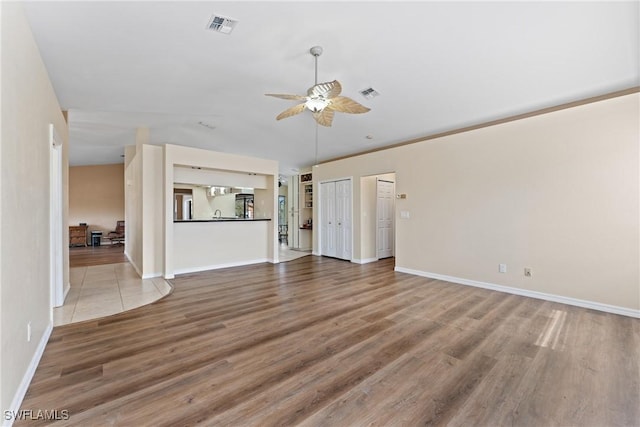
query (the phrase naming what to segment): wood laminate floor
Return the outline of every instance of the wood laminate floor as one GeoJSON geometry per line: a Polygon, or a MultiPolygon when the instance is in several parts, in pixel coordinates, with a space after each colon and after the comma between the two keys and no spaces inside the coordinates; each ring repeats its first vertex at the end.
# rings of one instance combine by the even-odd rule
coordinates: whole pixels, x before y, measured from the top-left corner
{"type": "MultiPolygon", "coordinates": [[[[183,426],[199,424],[209,426],[359,426],[363,425],[394,426],[439,425],[466,426],[636,426],[640,424],[640,320],[394,272],[393,259],[362,265],[321,257],[310,256],[280,264],[264,264],[184,275],[173,280],[174,293],[154,303],[115,316],[55,328],[24,400],[22,410],[68,410],[69,418],[56,425],[183,426]]],[[[15,425],[39,425],[45,422],[19,420],[15,425]]]]}
{"type": "Polygon", "coordinates": [[[70,268],[78,267],[82,267],[129,262],[124,254],[124,245],[115,244],[111,245],[105,245],[93,247],[92,246],[84,247],[69,247],[69,260],[70,268]]]}

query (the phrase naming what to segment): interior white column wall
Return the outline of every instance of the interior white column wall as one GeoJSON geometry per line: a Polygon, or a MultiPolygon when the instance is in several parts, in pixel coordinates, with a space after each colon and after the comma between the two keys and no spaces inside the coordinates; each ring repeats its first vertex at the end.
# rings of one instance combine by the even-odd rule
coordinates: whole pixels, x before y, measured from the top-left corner
{"type": "Polygon", "coordinates": [[[142,278],[161,277],[163,270],[162,260],[163,222],[163,189],[162,185],[163,179],[162,168],[163,164],[162,157],[162,146],[143,144],[142,149],[143,156],[142,181],[143,185],[142,196],[142,278]]]}
{"type": "Polygon", "coordinates": [[[143,190],[144,186],[143,179],[143,147],[149,140],[149,130],[145,128],[137,128],[135,135],[135,151],[129,150],[125,153],[134,156],[126,162],[125,177],[125,192],[126,196],[125,203],[125,254],[138,273],[143,276],[143,190]]]}

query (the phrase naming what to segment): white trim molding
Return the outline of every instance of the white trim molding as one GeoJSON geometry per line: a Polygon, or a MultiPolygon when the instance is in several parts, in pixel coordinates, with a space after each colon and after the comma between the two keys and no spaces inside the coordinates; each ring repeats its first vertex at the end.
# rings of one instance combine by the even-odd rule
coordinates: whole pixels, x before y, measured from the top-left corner
{"type": "Polygon", "coordinates": [[[355,258],[351,260],[352,263],[361,264],[365,264],[378,261],[378,258],[374,258],[356,259],[355,258]]]}
{"type": "MultiPolygon", "coordinates": [[[[6,410],[13,414],[17,414],[20,409],[22,403],[43,354],[53,329],[53,323],[50,322],[44,332],[29,365],[15,394],[10,407],[6,410]]],[[[14,424],[15,419],[8,420],[4,420],[4,412],[3,414],[3,427],[9,427],[14,424]]]]}
{"type": "Polygon", "coordinates": [[[574,298],[511,287],[467,279],[400,267],[395,267],[395,271],[419,276],[441,280],[464,285],[476,287],[528,297],[560,303],[621,315],[637,318],[640,318],[640,310],[633,309],[574,298]]]}
{"type": "Polygon", "coordinates": [[[142,275],[141,277],[143,280],[146,279],[151,279],[153,278],[162,277],[162,272],[153,272],[155,273],[150,273],[142,275]]]}
{"type": "Polygon", "coordinates": [[[132,259],[127,251],[125,249],[124,254],[128,261],[133,267],[137,273],[142,279],[143,277],[143,275],[141,270],[138,266],[132,259]]]}
{"type": "Polygon", "coordinates": [[[184,274],[226,268],[242,266],[254,264],[264,263],[271,262],[271,260],[266,258],[262,258],[264,259],[259,259],[226,263],[205,266],[201,266],[190,268],[174,269],[174,275],[184,274]]]}

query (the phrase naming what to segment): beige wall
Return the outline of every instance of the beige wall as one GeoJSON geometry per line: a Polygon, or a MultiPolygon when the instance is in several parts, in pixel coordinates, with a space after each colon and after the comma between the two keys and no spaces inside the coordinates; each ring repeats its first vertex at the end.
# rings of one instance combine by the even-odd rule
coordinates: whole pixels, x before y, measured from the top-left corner
{"type": "Polygon", "coordinates": [[[124,220],[124,164],[111,164],[109,165],[75,166],[69,168],[69,224],[74,225],[83,222],[87,223],[91,231],[96,230],[103,231],[103,235],[115,229],[117,220],[124,220]]]}
{"type": "MultiPolygon", "coordinates": [[[[50,217],[49,213],[50,163],[49,126],[51,122],[63,141],[63,215],[66,228],[68,199],[68,173],[68,131],[54,91],[34,40],[20,2],[0,2],[1,37],[0,83],[1,87],[0,140],[1,151],[0,163],[0,215],[1,219],[0,262],[0,404],[1,410],[15,409],[26,388],[52,325],[50,294],[50,217]],[[32,340],[27,343],[27,325],[31,321],[32,340]]],[[[63,233],[62,247],[64,270],[64,284],[68,283],[68,234],[63,233]]]]}
{"type": "MultiPolygon", "coordinates": [[[[639,234],[639,94],[628,95],[476,130],[324,164],[314,169],[314,181],[350,176],[356,178],[383,172],[396,171],[396,193],[407,193],[407,199],[396,202],[396,266],[405,270],[462,279],[467,281],[501,286],[633,310],[640,310],[639,234]],[[507,263],[507,274],[498,273],[498,263],[507,263]],[[534,277],[524,278],[524,267],[532,268],[534,277]],[[410,219],[399,219],[400,210],[409,212],[410,219]]],[[[354,186],[354,243],[361,240],[361,198],[359,186],[354,186]]],[[[354,245],[354,258],[361,258],[361,247],[354,245]]]]}

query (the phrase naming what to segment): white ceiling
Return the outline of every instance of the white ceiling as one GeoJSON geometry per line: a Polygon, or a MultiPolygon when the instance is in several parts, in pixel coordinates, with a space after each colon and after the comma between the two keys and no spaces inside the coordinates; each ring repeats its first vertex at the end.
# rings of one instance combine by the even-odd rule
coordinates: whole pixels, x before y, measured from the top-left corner
{"type": "Polygon", "coordinates": [[[304,94],[314,81],[314,64],[308,48],[320,44],[325,50],[319,61],[319,81],[340,80],[344,94],[371,108],[369,113],[358,115],[336,114],[332,128],[319,127],[319,161],[332,158],[639,85],[639,2],[315,2],[181,2],[79,2],[25,2],[28,18],[62,108],[69,111],[70,165],[120,163],[124,145],[133,145],[136,127],[148,127],[153,144],[171,143],[278,160],[283,174],[315,163],[315,123],[309,112],[278,122],[274,117],[295,102],[263,96],[267,93],[304,94]],[[232,34],[226,35],[204,29],[214,13],[239,20],[232,34]],[[382,95],[368,101],[357,92],[371,86],[382,95]]]}

